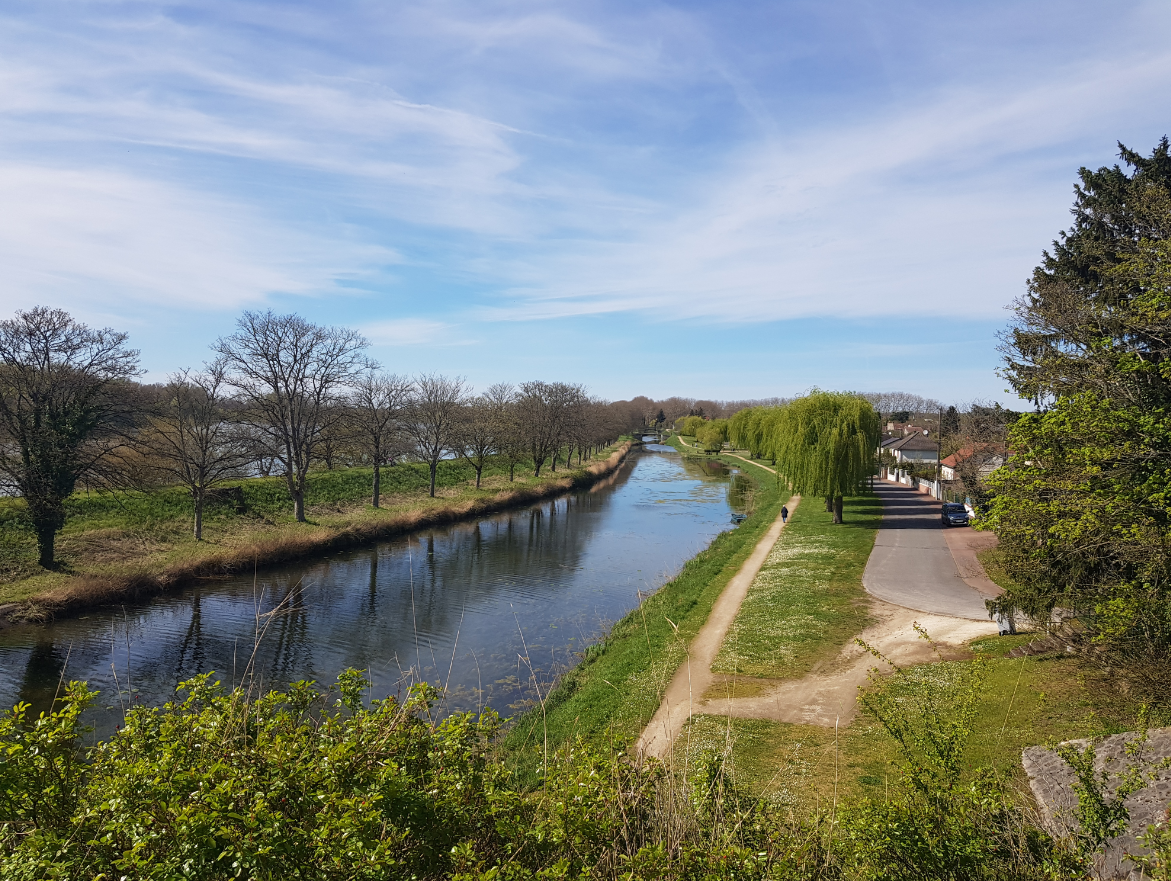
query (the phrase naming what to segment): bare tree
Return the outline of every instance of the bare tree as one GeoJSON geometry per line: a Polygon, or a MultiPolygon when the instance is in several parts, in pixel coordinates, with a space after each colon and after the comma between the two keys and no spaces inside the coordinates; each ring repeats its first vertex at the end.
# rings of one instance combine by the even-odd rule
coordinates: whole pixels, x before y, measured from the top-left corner
{"type": "Polygon", "coordinates": [[[437,466],[443,456],[456,451],[459,432],[460,418],[467,394],[466,381],[461,377],[451,378],[436,374],[425,374],[416,378],[404,428],[414,444],[415,451],[419,458],[428,464],[430,472],[430,496],[435,497],[437,466]]]}
{"type": "Polygon", "coordinates": [[[145,429],[139,433],[136,443],[148,456],[148,468],[187,487],[192,496],[194,511],[193,535],[196,540],[202,540],[203,513],[209,490],[226,480],[243,476],[246,467],[252,459],[252,451],[231,414],[223,363],[218,360],[201,373],[185,370],[173,375],[164,389],[163,398],[145,429]]]}
{"type": "Polygon", "coordinates": [[[582,385],[568,386],[568,394],[564,414],[564,428],[563,433],[566,449],[566,465],[572,466],[573,453],[576,448],[578,455],[578,464],[581,465],[584,448],[588,444],[589,429],[592,413],[591,400],[582,385]]]}
{"type": "MultiPolygon", "coordinates": [[[[562,450],[571,443],[572,426],[581,405],[586,398],[582,387],[561,382],[547,383],[548,398],[553,434],[550,461],[551,470],[555,472],[562,450]]],[[[567,452],[567,457],[571,452],[571,448],[567,452]]]]}
{"type": "Polygon", "coordinates": [[[316,457],[327,470],[333,470],[337,466],[351,465],[354,452],[354,438],[349,418],[350,412],[345,409],[344,403],[339,396],[334,396],[328,404],[321,421],[323,426],[319,439],[316,457]]]}
{"type": "Polygon", "coordinates": [[[896,413],[905,413],[911,418],[920,415],[937,413],[942,407],[939,401],[912,393],[904,392],[883,392],[881,393],[865,393],[860,396],[868,401],[881,416],[889,417],[896,413]]]}
{"type": "Polygon", "coordinates": [[[126,335],[109,329],[95,330],[77,322],[65,311],[37,307],[0,322],[0,472],[8,489],[24,497],[37,539],[40,565],[48,570],[55,567],[55,535],[65,523],[65,501],[80,481],[102,483],[116,479],[116,454],[124,448],[128,433],[138,415],[139,404],[129,381],[137,372],[138,352],[125,348],[126,335]]]}
{"type": "Polygon", "coordinates": [[[497,453],[508,463],[510,483],[515,479],[515,466],[526,459],[526,440],[517,404],[517,392],[510,383],[496,383],[489,387],[482,396],[488,407],[494,430],[497,453]]]}
{"type": "Polygon", "coordinates": [[[1004,408],[997,402],[972,401],[962,412],[958,413],[959,429],[954,441],[958,446],[954,456],[957,463],[955,471],[969,497],[979,502],[988,497],[984,483],[989,473],[1005,461],[1008,430],[1019,414],[1004,408]]]}
{"type": "Polygon", "coordinates": [[[455,447],[460,456],[472,466],[476,473],[476,489],[481,488],[482,472],[487,459],[498,451],[499,445],[498,431],[500,427],[494,418],[493,402],[484,396],[479,396],[466,402],[461,414],[457,431],[455,447]]]}
{"type": "Polygon", "coordinates": [[[248,463],[250,473],[269,478],[275,472],[284,473],[286,466],[269,433],[259,431],[252,425],[241,421],[236,425],[242,441],[249,453],[248,463]]]}
{"type": "Polygon", "coordinates": [[[539,381],[532,381],[521,384],[516,406],[518,422],[524,438],[527,453],[533,464],[535,477],[539,477],[541,468],[557,452],[561,431],[556,384],[539,381]]]}
{"type": "Polygon", "coordinates": [[[350,427],[357,446],[373,464],[372,507],[380,508],[381,469],[400,448],[400,423],[410,404],[413,385],[409,378],[393,374],[378,373],[372,370],[362,375],[355,384],[350,399],[350,427]]]}
{"type": "Polygon", "coordinates": [[[334,405],[335,398],[371,366],[362,351],[369,345],[360,334],[346,328],[317,326],[296,315],[277,316],[270,310],[263,313],[246,311],[238,321],[236,333],[216,341],[213,348],[223,359],[228,380],[245,397],[247,418],[260,434],[267,435],[286,466],[285,475],[297,522],[305,522],[305,490],[307,473],[317,457],[322,438],[345,413],[334,405]]]}

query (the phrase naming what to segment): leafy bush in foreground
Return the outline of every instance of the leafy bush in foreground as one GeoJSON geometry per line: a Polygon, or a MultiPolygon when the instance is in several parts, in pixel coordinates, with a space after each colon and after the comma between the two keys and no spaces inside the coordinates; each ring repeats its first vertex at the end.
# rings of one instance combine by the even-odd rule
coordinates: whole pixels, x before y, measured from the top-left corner
{"type": "Polygon", "coordinates": [[[534,789],[518,788],[494,750],[500,722],[494,713],[455,715],[436,723],[430,719],[436,692],[427,685],[412,688],[403,700],[363,702],[364,678],[350,670],[326,693],[305,682],[254,699],[239,689],[227,693],[207,674],[182,684],[183,698],[159,708],[133,708],[113,738],[85,749],[81,715],[96,694],[73,682],[54,712],[30,721],[25,704],[0,718],[0,878],[22,879],[457,879],[461,881],[523,881],[527,879],[809,879],[1054,879],[1086,877],[1059,845],[1029,825],[1002,783],[986,772],[961,780],[961,762],[979,670],[935,692],[901,687],[902,671],[867,699],[904,750],[904,775],[887,799],[833,806],[828,813],[805,814],[738,792],[726,756],[706,754],[694,779],[685,781],[656,762],[635,762],[618,745],[575,742],[540,760],[545,770],[534,789]]]}
{"type": "Polygon", "coordinates": [[[183,683],[184,699],[158,708],[133,708],[114,737],[86,750],[81,715],[96,693],[72,683],[56,711],[31,721],[23,704],[0,720],[0,874],[6,879],[65,878],[317,879],[643,877],[810,877],[801,867],[819,864],[817,839],[786,833],[783,821],[760,805],[725,791],[719,770],[700,796],[674,782],[657,763],[635,764],[615,749],[576,744],[551,760],[537,790],[525,792],[506,786],[506,767],[489,752],[500,723],[494,713],[454,715],[436,724],[428,720],[435,693],[429,686],[415,686],[402,703],[390,698],[363,708],[361,675],[349,671],[335,690],[321,694],[307,682],[251,700],[240,690],[225,692],[208,674],[183,683]]]}

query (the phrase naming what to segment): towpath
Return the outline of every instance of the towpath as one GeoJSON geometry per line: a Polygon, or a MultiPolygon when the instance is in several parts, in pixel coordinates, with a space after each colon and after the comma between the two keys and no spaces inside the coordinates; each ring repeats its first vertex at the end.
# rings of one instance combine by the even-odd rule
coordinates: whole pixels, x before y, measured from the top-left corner
{"type": "MultiPolygon", "coordinates": [[[[733,451],[720,451],[718,455],[739,459],[747,463],[763,469],[771,473],[776,474],[775,469],[742,456],[733,451]]],[[[686,443],[680,434],[676,436],[680,444],[689,448],[698,450],[699,448],[694,445],[686,443]]]]}
{"type": "MultiPolygon", "coordinates": [[[[919,637],[914,624],[924,628],[943,649],[997,631],[983,607],[983,598],[1000,591],[983,572],[974,551],[988,540],[967,529],[945,533],[939,519],[939,503],[907,488],[883,482],[874,488],[884,504],[884,518],[862,581],[870,596],[871,625],[858,636],[898,665],[935,661],[934,649],[919,637]]],[[[689,718],[698,713],[827,726],[848,723],[855,713],[857,694],[877,661],[851,641],[831,663],[818,665],[803,678],[790,680],[754,680],[713,674],[710,667],[752,582],[782,531],[775,522],[712,609],[712,615],[690,646],[688,658],[672,679],[659,709],[638,740],[635,750],[664,759],[689,718]]]]}
{"type": "MultiPolygon", "coordinates": [[[[717,599],[706,621],[688,647],[688,657],[679,667],[669,683],[659,709],[644,730],[635,746],[636,752],[663,757],[694,712],[698,712],[704,695],[713,683],[712,664],[752,582],[785,527],[784,519],[779,515],[717,599]]],[[[798,507],[800,496],[792,496],[786,504],[791,513],[798,507]]]]}

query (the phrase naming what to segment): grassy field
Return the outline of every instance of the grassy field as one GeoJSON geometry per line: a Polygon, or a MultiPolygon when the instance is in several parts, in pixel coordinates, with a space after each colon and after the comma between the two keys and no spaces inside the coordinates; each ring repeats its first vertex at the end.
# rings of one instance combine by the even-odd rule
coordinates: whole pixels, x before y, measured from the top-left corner
{"type": "Polygon", "coordinates": [[[876,497],[852,497],[845,500],[843,525],[834,525],[820,498],[803,499],[752,585],[714,663],[712,672],[762,678],[794,678],[804,675],[816,662],[832,660],[846,643],[868,624],[867,600],[860,581],[881,519],[881,504],[876,497]]]}
{"type": "Polygon", "coordinates": [[[196,542],[191,534],[192,511],[189,494],[178,486],[146,492],[78,493],[67,501],[68,518],[56,545],[62,571],[46,572],[37,567],[35,539],[21,499],[0,499],[0,604],[29,602],[60,606],[60,597],[90,591],[98,601],[119,591],[147,590],[192,577],[213,576],[258,562],[275,562],[397,531],[533,500],[589,478],[586,472],[618,449],[617,444],[580,468],[544,470],[539,480],[521,465],[511,483],[504,463],[488,463],[480,490],[475,489],[474,469],[461,461],[442,461],[438,470],[436,499],[428,496],[428,467],[413,462],[382,469],[382,508],[371,507],[372,468],[356,468],[315,471],[307,479],[307,523],[296,523],[283,478],[257,478],[224,485],[241,488],[243,507],[230,500],[210,505],[205,512],[203,542],[196,542]]]}
{"type": "MultiPolygon", "coordinates": [[[[1008,659],[1004,653],[1032,636],[1009,637],[988,637],[973,643],[973,659],[917,665],[902,682],[886,677],[870,688],[897,689],[899,700],[932,699],[943,696],[980,653],[988,662],[986,679],[964,761],[971,768],[992,766],[1024,793],[1025,781],[1020,752],[1029,745],[1050,744],[1076,737],[1101,736],[1135,729],[1141,702],[1120,692],[1110,680],[1078,658],[1061,655],[1008,659]]],[[[753,792],[808,809],[827,804],[836,795],[839,800],[864,795],[878,798],[899,775],[897,745],[876,719],[863,708],[850,726],[838,730],[757,720],[730,720],[726,717],[704,716],[693,719],[687,739],[691,765],[703,751],[730,752],[737,780],[753,792]]],[[[1151,725],[1171,724],[1165,711],[1154,715],[1151,725]]]]}
{"type": "MultiPolygon", "coordinates": [[[[774,476],[761,468],[743,469],[760,482],[754,513],[737,528],[718,535],[707,548],[685,564],[679,574],[614,626],[606,639],[587,650],[581,663],[566,674],[542,705],[520,718],[506,739],[506,748],[518,752],[548,742],[550,749],[578,735],[635,738],[657,709],[666,685],[685,656],[685,647],[705,622],[716,599],[778,515],[781,506],[788,498],[788,491],[777,486],[774,476]]],[[[728,463],[738,467],[743,464],[732,458],[728,463]]]]}

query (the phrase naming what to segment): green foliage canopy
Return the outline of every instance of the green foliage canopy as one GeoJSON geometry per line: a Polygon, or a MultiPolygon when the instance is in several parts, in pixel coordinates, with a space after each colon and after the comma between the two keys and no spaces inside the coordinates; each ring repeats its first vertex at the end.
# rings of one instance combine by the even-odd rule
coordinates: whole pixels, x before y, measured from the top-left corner
{"type": "Polygon", "coordinates": [[[1016,320],[1005,337],[1006,377],[1018,393],[1037,402],[1038,412],[1018,418],[1009,432],[1010,466],[999,470],[990,482],[995,494],[986,523],[997,532],[1006,568],[1017,584],[1001,601],[1040,616],[1058,605],[1077,611],[1101,639],[1149,661],[1171,654],[1171,288],[1171,154],[1165,137],[1148,158],[1119,145],[1126,166],[1080,171],[1080,185],[1075,188],[1074,225],[1045,253],[1016,309],[1016,320]]]}
{"type": "Polygon", "coordinates": [[[703,423],[697,428],[696,439],[706,452],[718,452],[728,438],[728,420],[722,419],[714,419],[703,423]]]}
{"type": "MultiPolygon", "coordinates": [[[[871,476],[880,435],[879,417],[869,402],[855,394],[815,391],[791,402],[780,410],[775,427],[775,453],[778,473],[787,479],[794,492],[836,500],[863,490],[866,480],[871,476]]],[[[834,521],[840,523],[840,511],[834,521]]]]}

